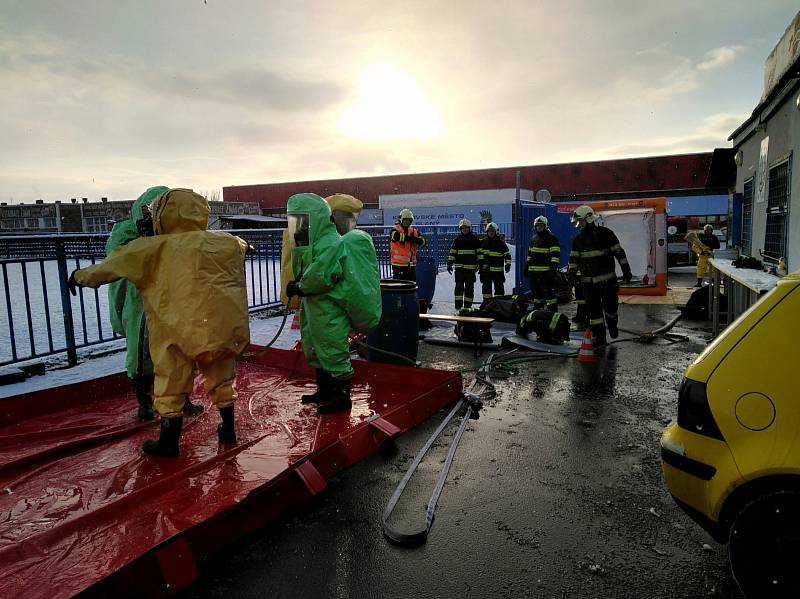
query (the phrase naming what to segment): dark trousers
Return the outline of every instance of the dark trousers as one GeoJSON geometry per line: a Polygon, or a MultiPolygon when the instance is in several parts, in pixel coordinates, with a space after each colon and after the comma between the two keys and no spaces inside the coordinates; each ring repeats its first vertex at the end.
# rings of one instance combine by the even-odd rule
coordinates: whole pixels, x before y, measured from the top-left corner
{"type": "Polygon", "coordinates": [[[472,306],[474,295],[474,286],[476,279],[475,271],[471,270],[455,269],[455,290],[454,295],[455,309],[459,311],[462,307],[469,308],[472,306]]]}
{"type": "Polygon", "coordinates": [[[533,302],[535,309],[547,309],[554,312],[558,311],[558,303],[556,293],[556,279],[554,273],[549,271],[545,272],[539,272],[529,273],[528,277],[532,294],[533,302]]]}
{"type": "Polygon", "coordinates": [[[484,302],[495,297],[501,297],[505,295],[504,288],[505,277],[503,272],[490,272],[481,272],[480,276],[482,287],[482,294],[484,302]]]}
{"type": "Polygon", "coordinates": [[[392,278],[416,282],[416,267],[414,266],[399,267],[392,265],[392,278]]]}
{"type": "Polygon", "coordinates": [[[573,322],[574,322],[581,326],[586,326],[588,323],[586,302],[584,290],[582,284],[578,282],[574,286],[575,303],[577,307],[575,316],[573,318],[573,322]]]}
{"type": "Polygon", "coordinates": [[[618,321],[618,309],[619,303],[618,294],[619,287],[614,279],[603,283],[582,284],[584,290],[589,321],[589,326],[596,343],[605,343],[606,331],[606,323],[615,329],[618,321]]]}

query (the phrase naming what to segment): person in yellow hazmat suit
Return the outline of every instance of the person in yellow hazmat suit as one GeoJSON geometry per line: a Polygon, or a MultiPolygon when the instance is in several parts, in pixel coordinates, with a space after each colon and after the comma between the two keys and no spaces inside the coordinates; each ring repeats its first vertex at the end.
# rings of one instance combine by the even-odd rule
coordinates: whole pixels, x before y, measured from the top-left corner
{"type": "Polygon", "coordinates": [[[249,246],[245,241],[226,232],[207,230],[210,208],[206,199],[188,189],[170,189],[153,200],[152,213],[154,236],[137,238],[116,249],[101,263],[73,271],[67,284],[73,296],[78,286],[96,287],[124,278],[140,289],[149,330],[149,345],[154,367],[154,406],[161,418],[160,439],[144,441],[143,450],[146,454],[173,458],[179,455],[179,440],[183,424],[182,409],[193,389],[195,368],[203,374],[205,390],[219,410],[222,422],[218,427],[219,443],[235,443],[234,406],[237,396],[235,389],[235,359],[249,344],[249,324],[244,267],[244,259],[249,246]]]}
{"type": "Polygon", "coordinates": [[[696,272],[697,282],[695,287],[702,287],[703,279],[709,267],[709,261],[713,256],[713,251],[719,249],[720,245],[719,241],[713,233],[713,226],[709,224],[705,225],[702,235],[698,236],[696,232],[692,231],[685,236],[685,239],[691,243],[691,251],[697,255],[697,265],[696,272]]]}
{"type": "MultiPolygon", "coordinates": [[[[310,365],[316,369],[317,391],[300,399],[305,403],[318,403],[317,413],[323,414],[349,409],[351,405],[350,389],[353,370],[350,360],[348,337],[350,330],[369,332],[379,324],[381,313],[380,280],[376,255],[371,237],[365,232],[355,229],[341,237],[334,226],[330,205],[321,197],[311,193],[291,195],[287,204],[288,228],[291,241],[292,269],[295,278],[287,284],[286,293],[288,297],[301,296],[302,308],[300,315],[301,339],[304,354],[310,365]]],[[[354,225],[355,219],[342,219],[354,225]]]]}

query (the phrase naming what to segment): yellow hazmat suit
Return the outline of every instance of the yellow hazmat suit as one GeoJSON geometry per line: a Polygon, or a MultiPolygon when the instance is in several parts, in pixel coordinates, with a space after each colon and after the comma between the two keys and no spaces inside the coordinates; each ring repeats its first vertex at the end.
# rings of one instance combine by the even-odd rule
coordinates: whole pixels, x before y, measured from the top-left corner
{"type": "Polygon", "coordinates": [[[181,416],[184,403],[192,391],[195,366],[204,375],[206,392],[218,408],[232,406],[237,397],[234,387],[236,357],[249,344],[249,323],[244,269],[243,264],[248,243],[223,231],[206,231],[210,210],[207,200],[189,189],[173,189],[156,198],[152,208],[155,236],[138,238],[112,252],[103,262],[74,272],[77,285],[95,287],[124,278],[133,283],[141,292],[149,330],[149,345],[155,372],[155,409],[164,419],[181,416]]]}
{"type": "Polygon", "coordinates": [[[710,257],[713,257],[713,250],[703,243],[695,232],[690,232],[684,238],[691,243],[691,251],[696,254],[697,260],[696,275],[698,279],[702,279],[708,270],[710,257]]]}

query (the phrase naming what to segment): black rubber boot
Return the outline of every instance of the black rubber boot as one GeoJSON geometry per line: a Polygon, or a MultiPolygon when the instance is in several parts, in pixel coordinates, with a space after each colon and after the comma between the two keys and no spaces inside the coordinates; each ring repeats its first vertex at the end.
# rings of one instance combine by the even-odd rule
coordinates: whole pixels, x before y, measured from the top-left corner
{"type": "Polygon", "coordinates": [[[608,334],[611,339],[615,339],[619,337],[618,322],[618,318],[611,319],[606,317],[606,323],[608,334]]]}
{"type": "Polygon", "coordinates": [[[315,392],[311,394],[305,394],[301,396],[301,402],[305,404],[310,403],[323,403],[330,400],[332,398],[331,389],[331,375],[322,369],[316,368],[316,378],[317,388],[315,392]]]}
{"type": "Polygon", "coordinates": [[[237,439],[234,422],[234,405],[232,405],[227,407],[219,409],[220,416],[222,421],[217,428],[218,436],[220,444],[235,444],[237,439]]]}
{"type": "Polygon", "coordinates": [[[183,417],[178,417],[168,418],[162,417],[160,424],[160,435],[158,440],[148,440],[143,443],[143,453],[150,455],[164,457],[179,457],[179,440],[182,429],[183,417]]]}
{"type": "Polygon", "coordinates": [[[703,282],[703,278],[699,277],[698,276],[697,281],[695,287],[702,287],[703,282]]]}
{"type": "Polygon", "coordinates": [[[153,381],[153,377],[143,376],[137,376],[133,379],[137,400],[139,407],[137,413],[137,419],[144,421],[154,420],[155,416],[153,409],[153,400],[151,392],[153,381]]]}
{"type": "Polygon", "coordinates": [[[198,403],[194,403],[187,399],[182,410],[184,415],[191,416],[196,416],[204,412],[204,406],[198,403]]]}
{"type": "Polygon", "coordinates": [[[351,379],[344,380],[331,377],[331,394],[332,398],[326,402],[321,404],[317,409],[318,414],[326,414],[344,410],[348,410],[352,407],[352,403],[350,395],[351,379]]]}

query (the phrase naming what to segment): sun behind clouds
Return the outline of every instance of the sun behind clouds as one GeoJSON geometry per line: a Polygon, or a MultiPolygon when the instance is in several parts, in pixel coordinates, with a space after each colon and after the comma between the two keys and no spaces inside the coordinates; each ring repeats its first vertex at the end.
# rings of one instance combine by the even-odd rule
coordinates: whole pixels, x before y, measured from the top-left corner
{"type": "Polygon", "coordinates": [[[437,108],[409,73],[391,64],[375,64],[367,66],[362,73],[359,92],[355,102],[346,108],[341,115],[338,126],[340,131],[349,137],[363,141],[382,142],[403,139],[414,139],[425,141],[442,134],[444,130],[443,120],[437,108]]]}

